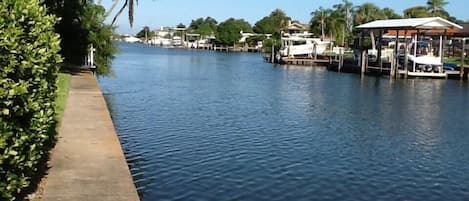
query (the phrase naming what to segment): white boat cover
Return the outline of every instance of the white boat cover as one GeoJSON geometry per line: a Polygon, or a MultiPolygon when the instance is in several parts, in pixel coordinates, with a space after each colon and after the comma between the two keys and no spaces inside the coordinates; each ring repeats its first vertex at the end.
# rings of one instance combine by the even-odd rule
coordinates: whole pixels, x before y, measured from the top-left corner
{"type": "Polygon", "coordinates": [[[429,56],[419,56],[417,57],[412,55],[408,55],[409,60],[413,61],[418,64],[429,65],[443,65],[441,61],[441,57],[429,56]]]}
{"type": "Polygon", "coordinates": [[[463,27],[459,25],[447,20],[440,17],[431,17],[427,18],[417,18],[399,19],[379,20],[360,25],[355,28],[362,29],[441,29],[439,30],[447,29],[451,29],[453,28],[458,29],[462,29],[463,27]]]}

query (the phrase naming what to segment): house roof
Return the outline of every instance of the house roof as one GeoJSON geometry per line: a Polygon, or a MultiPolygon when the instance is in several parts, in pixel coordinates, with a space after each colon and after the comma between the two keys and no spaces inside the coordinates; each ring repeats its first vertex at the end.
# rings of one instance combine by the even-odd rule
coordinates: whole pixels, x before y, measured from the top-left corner
{"type": "Polygon", "coordinates": [[[289,21],[287,26],[286,29],[289,30],[296,30],[300,31],[303,30],[307,30],[309,27],[309,25],[300,23],[301,22],[295,21],[289,21]]]}
{"type": "Polygon", "coordinates": [[[463,29],[462,29],[457,32],[453,34],[453,36],[458,37],[469,37],[469,23],[464,23],[460,25],[464,26],[463,27],[463,29]]]}
{"type": "Polygon", "coordinates": [[[401,29],[399,30],[406,29],[438,29],[442,30],[449,29],[462,29],[463,27],[459,25],[439,17],[432,17],[428,18],[419,18],[399,19],[383,20],[379,20],[363,24],[356,27],[358,29],[401,29]]]}

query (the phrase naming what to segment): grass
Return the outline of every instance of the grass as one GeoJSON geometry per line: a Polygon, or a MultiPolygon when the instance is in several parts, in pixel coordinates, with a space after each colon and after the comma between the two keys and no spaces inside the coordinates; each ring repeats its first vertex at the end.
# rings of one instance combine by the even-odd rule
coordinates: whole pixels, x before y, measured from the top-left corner
{"type": "Polygon", "coordinates": [[[57,84],[58,89],[57,96],[55,102],[55,107],[56,115],[55,117],[58,122],[57,126],[59,126],[63,115],[67,100],[69,88],[69,84],[71,79],[71,74],[62,72],[58,74],[58,86],[57,84]]]}
{"type": "MultiPolygon", "coordinates": [[[[447,63],[452,63],[460,65],[461,63],[461,57],[446,57],[448,58],[444,58],[444,62],[447,63]]],[[[464,65],[469,65],[469,58],[465,58],[464,63],[466,64],[464,65]]]]}

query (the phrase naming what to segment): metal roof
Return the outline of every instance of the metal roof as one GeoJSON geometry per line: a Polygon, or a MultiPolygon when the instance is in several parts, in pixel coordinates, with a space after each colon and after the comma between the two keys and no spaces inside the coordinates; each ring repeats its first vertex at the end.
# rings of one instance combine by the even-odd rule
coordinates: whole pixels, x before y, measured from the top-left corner
{"type": "Polygon", "coordinates": [[[439,17],[431,17],[429,18],[419,18],[399,19],[383,20],[379,20],[360,25],[355,28],[359,29],[442,29],[440,30],[449,29],[462,29],[463,27],[459,25],[439,17]]]}

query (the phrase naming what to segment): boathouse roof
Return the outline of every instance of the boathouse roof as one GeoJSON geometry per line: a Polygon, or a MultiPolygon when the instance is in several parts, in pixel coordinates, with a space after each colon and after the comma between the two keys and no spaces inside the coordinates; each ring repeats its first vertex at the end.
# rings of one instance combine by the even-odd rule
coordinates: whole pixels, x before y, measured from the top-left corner
{"type": "Polygon", "coordinates": [[[411,29],[415,30],[416,29],[429,29],[433,30],[438,29],[442,30],[455,29],[462,29],[463,27],[455,23],[449,21],[440,17],[432,17],[428,18],[415,18],[401,19],[379,20],[363,24],[356,27],[358,29],[393,29],[398,30],[411,29]]]}

